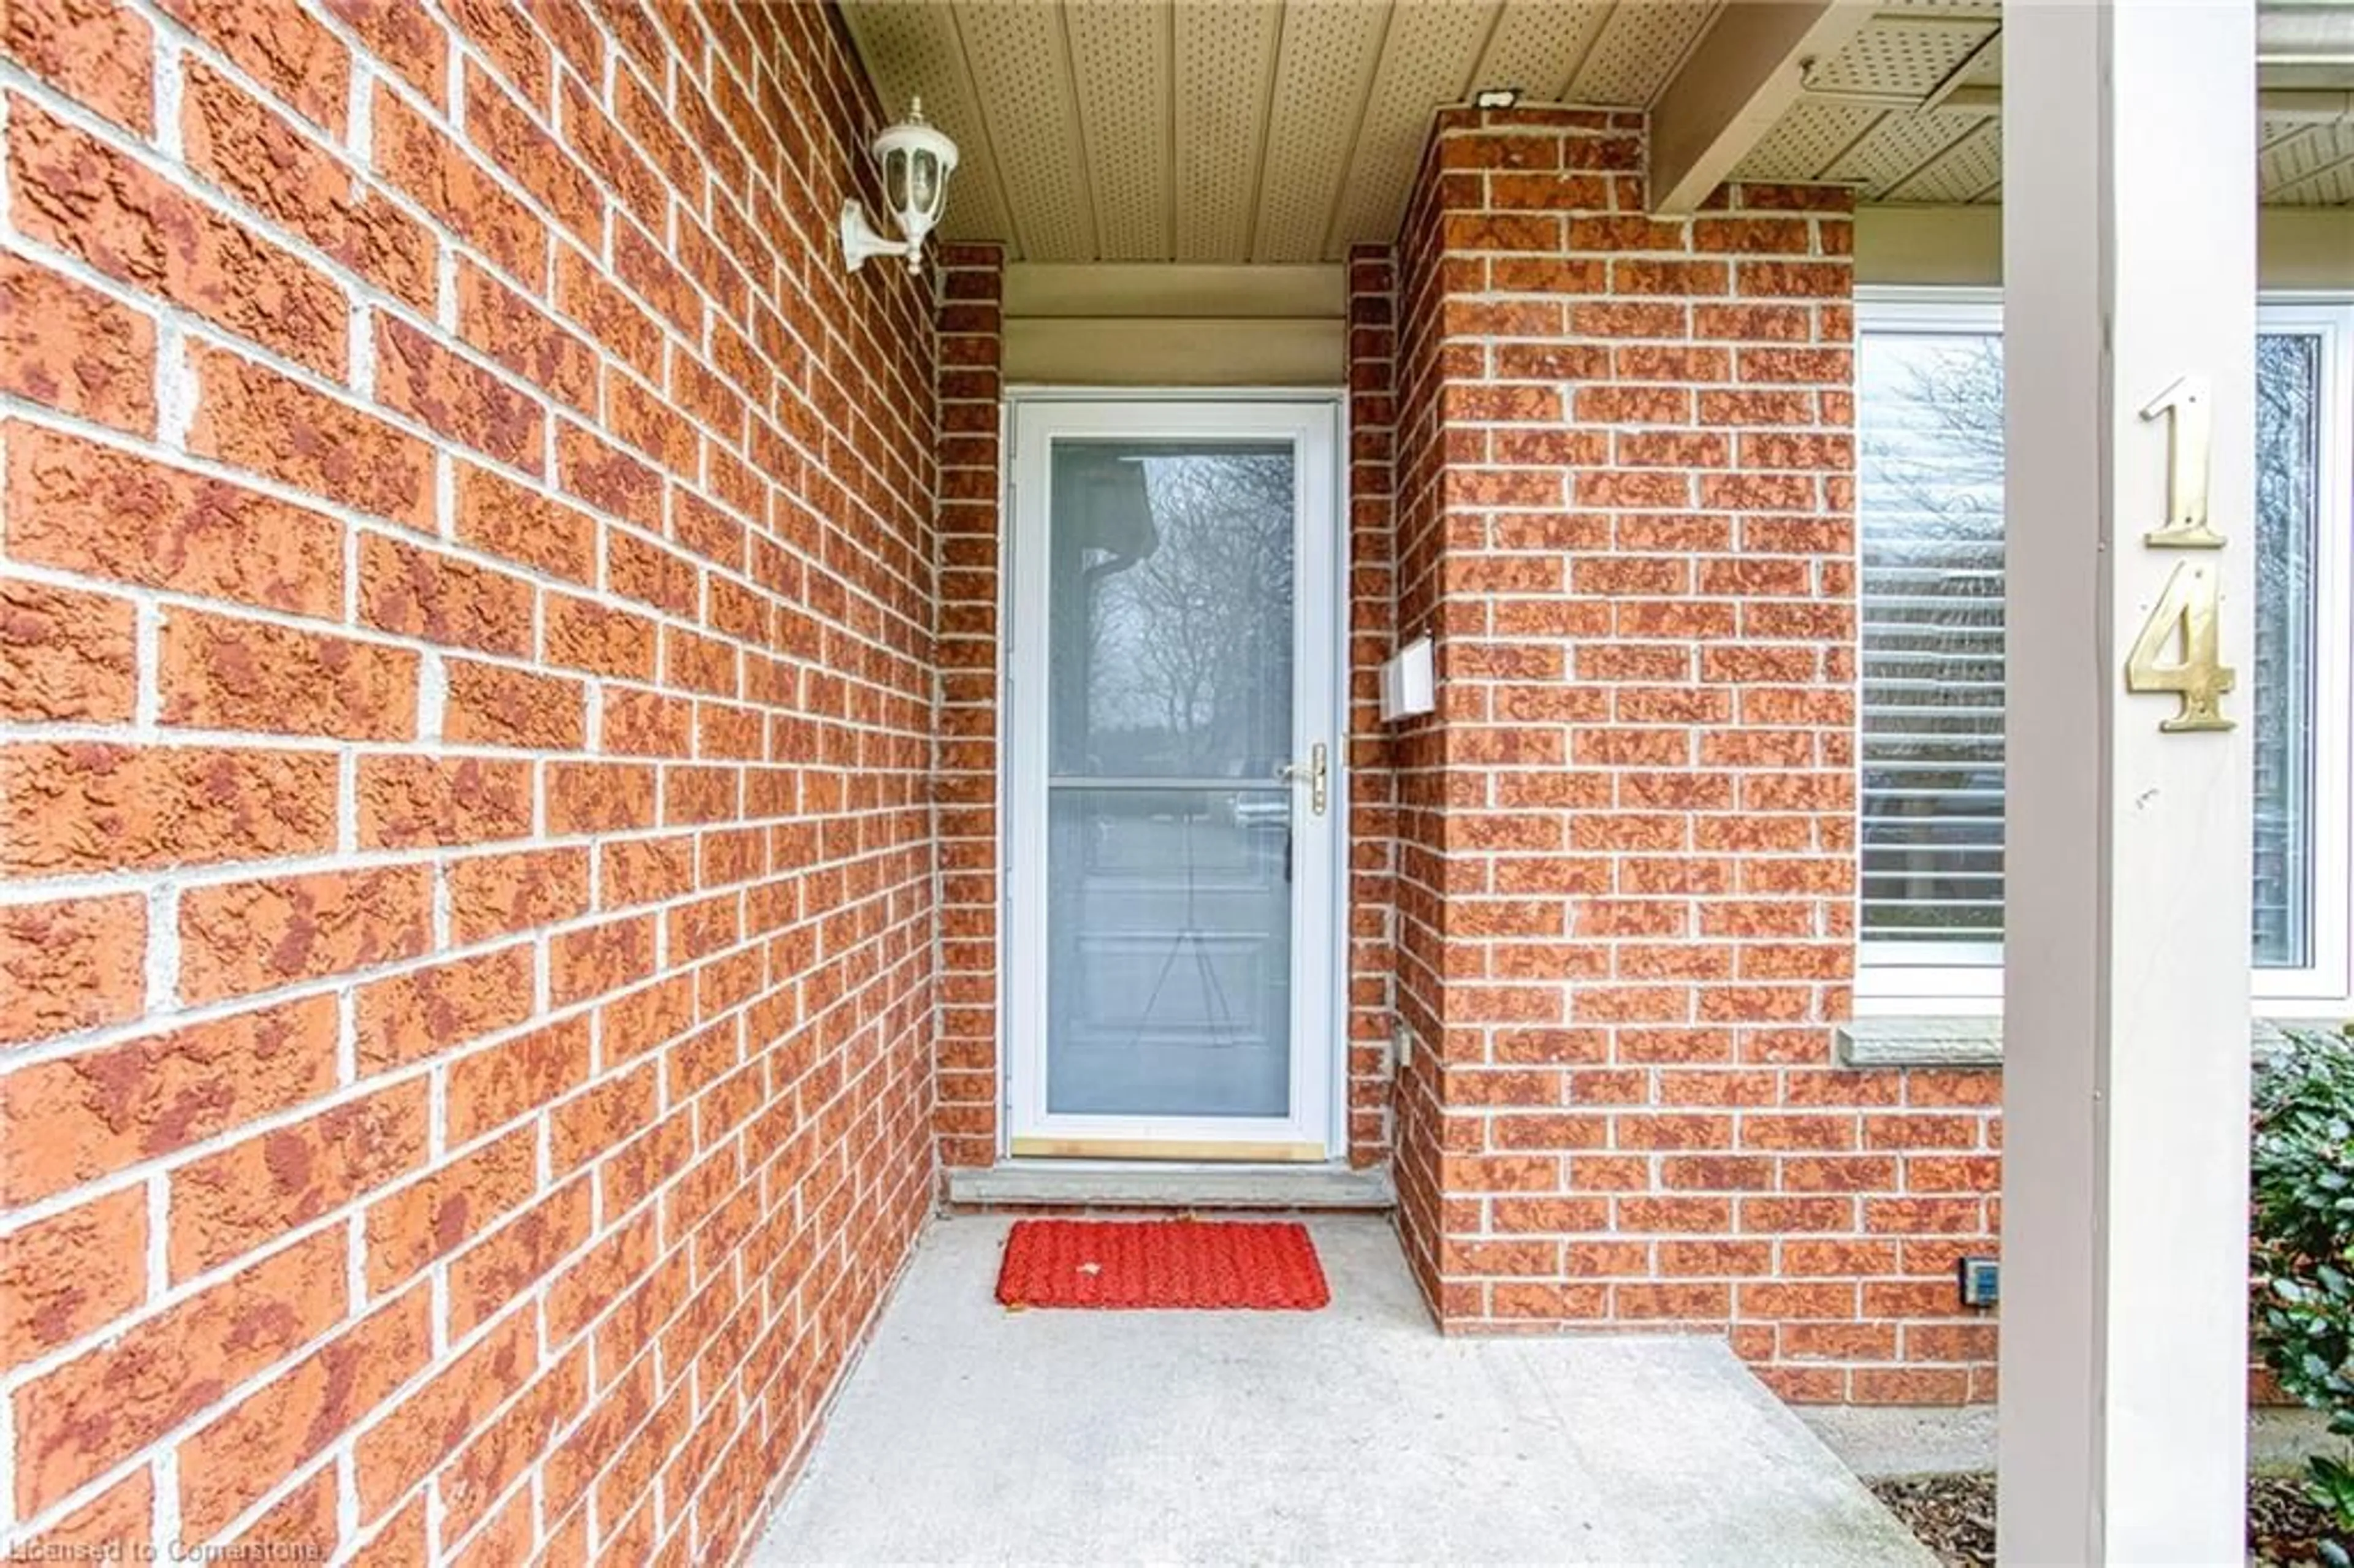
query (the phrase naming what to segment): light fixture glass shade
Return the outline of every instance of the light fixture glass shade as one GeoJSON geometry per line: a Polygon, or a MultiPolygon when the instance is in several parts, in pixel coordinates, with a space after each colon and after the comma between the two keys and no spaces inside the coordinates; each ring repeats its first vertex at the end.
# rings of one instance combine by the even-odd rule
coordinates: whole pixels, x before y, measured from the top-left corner
{"type": "Polygon", "coordinates": [[[949,180],[960,156],[954,142],[925,120],[919,98],[914,101],[907,118],[878,134],[874,148],[893,218],[907,242],[910,270],[919,266],[922,242],[944,212],[949,180]]]}

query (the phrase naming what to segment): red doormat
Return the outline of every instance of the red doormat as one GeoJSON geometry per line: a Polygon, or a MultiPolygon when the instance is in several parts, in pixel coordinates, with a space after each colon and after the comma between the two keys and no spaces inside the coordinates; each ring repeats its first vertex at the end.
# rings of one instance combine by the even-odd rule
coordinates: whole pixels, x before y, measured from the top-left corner
{"type": "Polygon", "coordinates": [[[995,1297],[1009,1308],[1317,1309],[1329,1304],[1329,1290],[1309,1232],[1299,1223],[1108,1222],[1026,1220],[1014,1224],[1006,1245],[995,1297]]]}

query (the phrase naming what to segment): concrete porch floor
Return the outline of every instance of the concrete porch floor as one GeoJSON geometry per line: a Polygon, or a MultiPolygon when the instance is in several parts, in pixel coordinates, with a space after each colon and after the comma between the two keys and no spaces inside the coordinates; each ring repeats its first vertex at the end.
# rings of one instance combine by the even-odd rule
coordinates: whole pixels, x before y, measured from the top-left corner
{"type": "Polygon", "coordinates": [[[1334,1299],[1321,1313],[1003,1312],[991,1298],[1006,1217],[947,1218],[932,1224],[838,1403],[811,1464],[751,1556],[756,1563],[1564,1562],[1924,1564],[1931,1559],[1814,1435],[1713,1340],[1627,1337],[1444,1340],[1429,1325],[1386,1222],[1369,1216],[1310,1220],[1334,1299]]]}

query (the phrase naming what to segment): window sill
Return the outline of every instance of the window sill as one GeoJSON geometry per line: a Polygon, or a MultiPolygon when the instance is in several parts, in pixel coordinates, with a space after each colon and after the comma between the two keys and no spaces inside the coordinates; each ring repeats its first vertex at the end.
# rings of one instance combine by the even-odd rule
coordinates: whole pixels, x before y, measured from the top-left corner
{"type": "Polygon", "coordinates": [[[1836,1032],[1838,1059],[1842,1065],[1856,1067],[1999,1067],[2001,1063],[2001,1020],[1999,1014],[1966,1015],[1875,1016],[1857,1019],[1839,1026],[1836,1032]]]}
{"type": "MultiPolygon", "coordinates": [[[[1841,1065],[1860,1068],[1890,1067],[1999,1068],[2002,1059],[2000,1016],[1977,1015],[1865,1017],[1836,1027],[1836,1057],[1841,1065]]],[[[2251,1052],[2259,1060],[2280,1050],[2285,1030],[2335,1032],[2347,1027],[2342,1018],[2317,1017],[2309,1019],[2257,1018],[2251,1022],[2251,1052]]]]}

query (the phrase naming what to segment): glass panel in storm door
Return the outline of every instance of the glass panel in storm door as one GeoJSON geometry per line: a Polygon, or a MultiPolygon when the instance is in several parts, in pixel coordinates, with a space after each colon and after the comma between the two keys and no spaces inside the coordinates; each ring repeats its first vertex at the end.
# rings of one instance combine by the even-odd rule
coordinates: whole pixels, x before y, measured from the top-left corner
{"type": "Polygon", "coordinates": [[[1047,1101],[1050,1113],[1161,1117],[1284,1117],[1290,1107],[1291,789],[1273,776],[1289,758],[1293,731],[1295,463],[1289,443],[1057,441],[1051,461],[1048,641],[1047,1101]]]}

